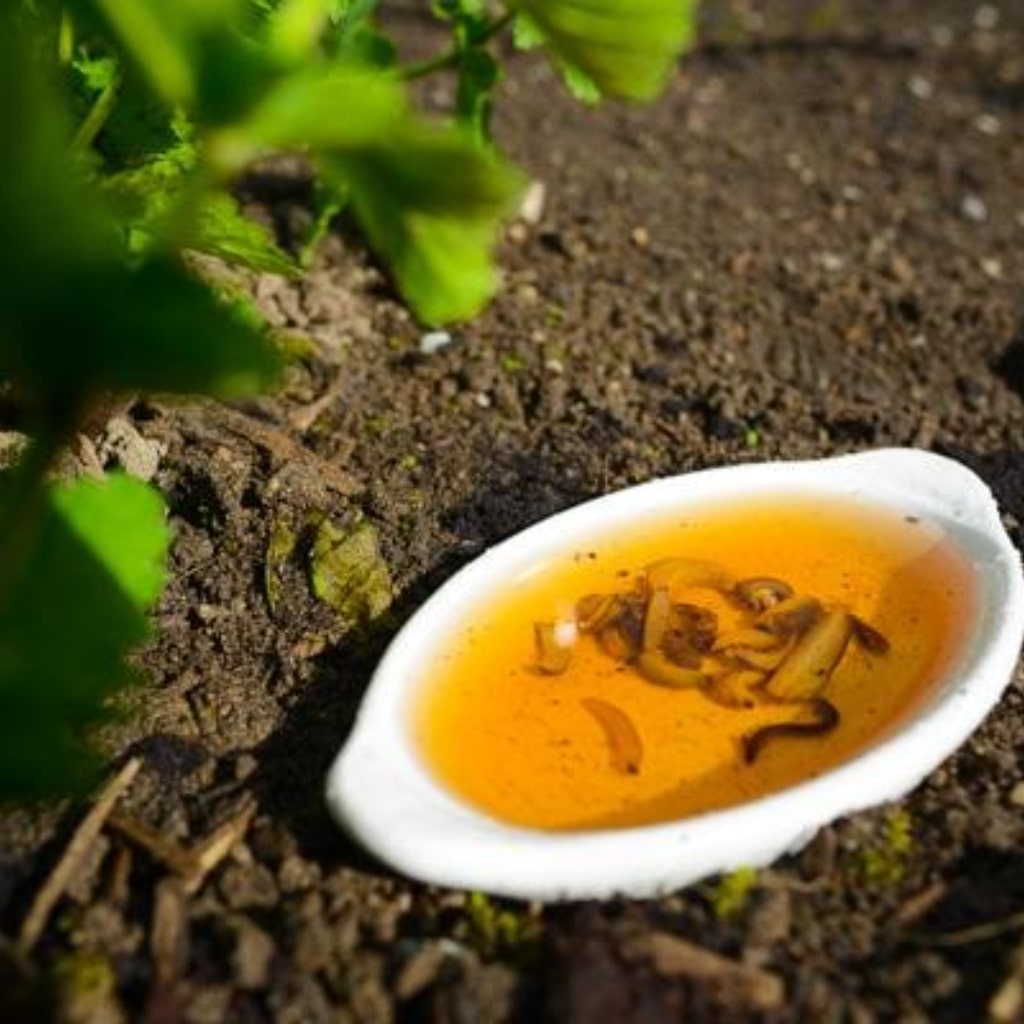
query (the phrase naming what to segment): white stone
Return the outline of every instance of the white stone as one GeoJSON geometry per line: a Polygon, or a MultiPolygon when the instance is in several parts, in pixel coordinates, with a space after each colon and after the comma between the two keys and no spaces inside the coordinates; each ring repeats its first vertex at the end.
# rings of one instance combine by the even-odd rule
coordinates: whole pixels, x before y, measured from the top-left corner
{"type": "Polygon", "coordinates": [[[976,28],[983,31],[990,31],[996,28],[999,23],[1001,15],[999,9],[993,5],[989,4],[983,4],[976,8],[973,20],[976,28]]]}
{"type": "Polygon", "coordinates": [[[453,336],[447,331],[440,330],[425,333],[420,339],[418,347],[421,354],[426,355],[431,355],[453,343],[453,336]]]}
{"type": "Polygon", "coordinates": [[[915,75],[910,78],[907,83],[907,88],[911,95],[917,99],[923,101],[929,100],[934,94],[934,84],[928,79],[919,75],[915,75]]]}
{"type": "Polygon", "coordinates": [[[965,219],[975,223],[983,223],[987,221],[989,216],[989,212],[987,206],[983,200],[978,196],[969,194],[963,197],[961,204],[961,214],[965,219]]]}
{"type": "Polygon", "coordinates": [[[377,668],[353,730],[330,771],[325,795],[332,813],[359,842],[393,868],[429,883],[529,900],[652,896],[740,867],[760,867],[804,846],[822,826],[844,815],[904,796],[962,744],[999,700],[1014,673],[1024,633],[1024,583],[1019,556],[1005,532],[991,491],[975,474],[957,462],[919,450],[890,449],[809,462],[747,464],[658,480],[588,502],[542,522],[488,551],[450,579],[406,624],[377,668]],[[413,736],[410,709],[429,667],[476,609],[512,580],[609,529],[728,501],[761,498],[781,493],[865,501],[938,523],[967,560],[977,587],[977,605],[962,649],[928,699],[913,714],[860,754],[820,775],[748,803],[676,821],[640,827],[556,833],[504,824],[461,800],[436,780],[421,758],[413,736]]]}
{"type": "Polygon", "coordinates": [[[519,207],[519,216],[522,221],[532,226],[538,225],[542,220],[546,204],[546,187],[541,181],[532,181],[526,191],[519,207]]]}
{"type": "Polygon", "coordinates": [[[980,113],[973,119],[973,124],[976,130],[985,135],[991,136],[995,136],[999,134],[1001,130],[1001,123],[998,117],[989,113],[980,113]]]}

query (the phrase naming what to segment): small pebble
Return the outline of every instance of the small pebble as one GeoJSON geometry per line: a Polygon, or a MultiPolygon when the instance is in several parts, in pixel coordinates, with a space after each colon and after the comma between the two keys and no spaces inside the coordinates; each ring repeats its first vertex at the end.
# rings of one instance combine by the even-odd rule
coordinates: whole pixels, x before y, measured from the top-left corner
{"type": "Polygon", "coordinates": [[[983,273],[992,280],[998,280],[1002,278],[1003,274],[1003,266],[1001,261],[997,258],[982,259],[980,265],[983,273]]]}
{"type": "Polygon", "coordinates": [[[907,82],[907,89],[909,93],[917,99],[922,101],[926,101],[932,98],[935,90],[932,82],[928,79],[919,75],[914,75],[907,82]]]}
{"type": "Polygon", "coordinates": [[[973,123],[976,130],[985,135],[991,136],[995,136],[999,134],[1001,129],[1001,122],[996,116],[989,113],[981,113],[974,118],[973,123]]]}
{"type": "Polygon", "coordinates": [[[533,181],[529,186],[522,200],[519,210],[519,218],[528,225],[535,226],[542,221],[546,203],[546,187],[541,181],[533,181]]]}
{"type": "Polygon", "coordinates": [[[861,202],[864,198],[864,191],[860,187],[853,185],[845,185],[841,191],[841,197],[845,202],[853,204],[861,202]]]}
{"type": "Polygon", "coordinates": [[[829,273],[836,273],[842,270],[845,265],[845,260],[840,256],[834,253],[827,252],[820,255],[819,261],[823,269],[829,273]]]}
{"type": "Polygon", "coordinates": [[[486,392],[480,392],[475,395],[474,400],[477,405],[481,408],[489,408],[492,404],[492,399],[486,392]]]}
{"type": "Polygon", "coordinates": [[[650,243],[650,235],[646,228],[642,227],[635,227],[631,233],[631,239],[634,245],[640,248],[646,248],[650,243]]]}
{"type": "Polygon", "coordinates": [[[557,375],[562,375],[565,371],[564,365],[562,361],[556,358],[551,358],[545,361],[544,366],[550,373],[557,375]]]}
{"type": "Polygon", "coordinates": [[[446,331],[432,331],[423,335],[419,341],[419,352],[424,355],[431,355],[451,344],[453,340],[452,335],[446,331]]]}
{"type": "Polygon", "coordinates": [[[970,194],[963,197],[960,209],[962,216],[967,220],[976,223],[983,223],[987,221],[989,216],[989,212],[987,206],[981,198],[975,195],[970,194]]]}
{"type": "Polygon", "coordinates": [[[1009,797],[1010,803],[1018,807],[1024,807],[1024,779],[1014,785],[1010,792],[1009,797]]]}
{"type": "Polygon", "coordinates": [[[922,333],[917,333],[909,339],[909,345],[911,348],[919,350],[927,348],[928,342],[926,335],[922,333]]]}
{"type": "Polygon", "coordinates": [[[998,8],[990,4],[984,4],[975,9],[973,20],[974,26],[981,31],[990,31],[996,28],[1000,20],[1000,12],[998,8]]]}

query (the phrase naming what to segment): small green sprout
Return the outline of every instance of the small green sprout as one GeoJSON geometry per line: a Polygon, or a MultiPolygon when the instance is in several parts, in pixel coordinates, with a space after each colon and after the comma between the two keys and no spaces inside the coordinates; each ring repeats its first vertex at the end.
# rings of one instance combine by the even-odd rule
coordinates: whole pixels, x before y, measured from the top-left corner
{"type": "Polygon", "coordinates": [[[758,874],[753,868],[742,867],[727,875],[721,877],[711,897],[712,905],[716,917],[720,920],[727,920],[736,916],[745,908],[758,882],[758,874]]]}

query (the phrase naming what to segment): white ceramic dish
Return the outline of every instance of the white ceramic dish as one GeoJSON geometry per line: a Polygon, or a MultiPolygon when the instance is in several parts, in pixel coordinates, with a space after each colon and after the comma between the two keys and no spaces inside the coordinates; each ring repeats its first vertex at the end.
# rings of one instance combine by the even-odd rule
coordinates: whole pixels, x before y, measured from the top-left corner
{"type": "Polygon", "coordinates": [[[327,801],[334,816],[366,848],[399,871],[427,882],[527,900],[652,895],[743,866],[758,867],[804,845],[821,826],[845,814],[902,796],[961,744],[998,700],[1014,671],[1024,633],[1024,585],[1019,557],[1003,529],[993,497],[981,479],[957,462],[914,450],[891,449],[810,462],[753,464],[705,471],[652,482],[597,499],[547,519],[490,550],[451,578],[405,625],[377,669],[352,733],[327,776],[327,801]],[[927,703],[897,731],[822,776],[746,804],[673,822],[619,830],[558,833],[508,826],[467,805],[436,781],[413,743],[409,709],[433,654],[474,607],[510,579],[588,536],[643,521],[645,517],[750,496],[788,495],[866,499],[938,522],[967,557],[978,580],[979,604],[976,625],[957,663],[927,703]]]}

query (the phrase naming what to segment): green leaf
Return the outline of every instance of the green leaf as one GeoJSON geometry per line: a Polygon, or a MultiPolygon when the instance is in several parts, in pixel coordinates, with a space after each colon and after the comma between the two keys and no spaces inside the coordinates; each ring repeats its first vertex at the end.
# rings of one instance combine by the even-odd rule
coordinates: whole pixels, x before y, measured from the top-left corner
{"type": "Polygon", "coordinates": [[[433,0],[431,7],[432,11],[437,17],[447,20],[458,20],[466,18],[478,18],[486,15],[486,0],[433,0]]]}
{"type": "Polygon", "coordinates": [[[561,64],[559,68],[565,83],[570,92],[577,100],[588,105],[597,105],[601,99],[601,91],[594,81],[578,68],[570,64],[561,64]]]}
{"type": "Polygon", "coordinates": [[[283,62],[293,64],[310,55],[317,45],[336,5],[336,0],[286,0],[279,4],[271,17],[267,42],[274,55],[283,62]]]}
{"type": "Polygon", "coordinates": [[[635,100],[650,99],[659,92],[671,71],[678,56],[693,41],[699,0],[533,0],[510,0],[510,5],[527,18],[529,23],[519,26],[520,43],[535,34],[542,36],[559,61],[580,71],[595,84],[602,94],[635,100]]]}
{"type": "Polygon", "coordinates": [[[80,78],[85,89],[92,95],[99,95],[114,82],[118,74],[118,65],[116,59],[108,55],[94,56],[80,52],[72,62],[72,68],[80,78]]]}
{"type": "Polygon", "coordinates": [[[520,12],[513,22],[513,41],[516,48],[522,51],[530,51],[543,46],[546,42],[546,37],[539,27],[525,14],[520,12]]]}
{"type": "Polygon", "coordinates": [[[493,91],[500,79],[500,69],[496,60],[483,48],[472,48],[462,55],[458,65],[458,85],[456,99],[456,114],[459,122],[468,128],[472,138],[480,145],[489,144],[493,91]]]}
{"type": "Polygon", "coordinates": [[[169,258],[160,257],[132,270],[120,266],[84,268],[60,278],[37,279],[30,290],[18,297],[16,309],[0,307],[0,374],[18,383],[50,409],[74,406],[87,396],[104,391],[163,391],[233,396],[261,390],[274,381],[280,364],[269,342],[233,316],[211,296],[210,291],[169,258]]]}
{"type": "Polygon", "coordinates": [[[165,105],[183,107],[201,124],[229,123],[255,103],[280,72],[280,62],[271,49],[255,39],[257,6],[250,0],[73,0],[76,7],[93,16],[112,34],[129,60],[165,105]]]}
{"type": "Polygon", "coordinates": [[[257,271],[297,276],[295,261],[277,246],[266,228],[244,215],[233,197],[226,192],[214,190],[198,191],[191,177],[199,156],[192,145],[179,145],[139,168],[109,176],[101,182],[122,222],[126,244],[132,253],[142,256],[157,248],[172,246],[202,252],[257,271]]]}
{"type": "Polygon", "coordinates": [[[329,32],[326,38],[326,48],[330,57],[334,60],[381,70],[393,68],[397,60],[396,48],[389,38],[369,24],[359,24],[353,28],[337,33],[329,32]]]}
{"type": "Polygon", "coordinates": [[[0,17],[0,136],[6,142],[4,186],[0,194],[0,376],[18,385],[38,410],[64,419],[94,393],[107,390],[209,392],[228,395],[258,389],[273,380],[279,360],[266,338],[237,321],[173,259],[163,256],[134,269],[126,264],[126,252],[113,230],[104,199],[88,186],[80,169],[67,155],[67,131],[49,95],[0,17]]]}
{"type": "Polygon", "coordinates": [[[164,520],[164,505],[158,493],[128,475],[115,473],[102,480],[82,479],[52,491],[52,503],[67,526],[89,549],[133,604],[141,610],[147,609],[158,597],[166,581],[165,556],[169,533],[164,520]]]}
{"type": "Polygon", "coordinates": [[[299,257],[299,264],[306,269],[311,266],[318,248],[330,229],[332,223],[348,203],[350,198],[348,188],[344,183],[327,181],[320,176],[315,183],[311,202],[312,221],[302,241],[299,257]]]}
{"type": "Polygon", "coordinates": [[[194,234],[184,242],[187,247],[257,271],[277,274],[288,277],[297,277],[299,272],[294,260],[278,247],[265,227],[245,216],[234,199],[226,193],[211,193],[205,197],[201,204],[194,234]]]}
{"type": "Polygon", "coordinates": [[[233,175],[264,154],[279,150],[306,151],[327,148],[356,148],[376,142],[394,132],[405,116],[407,101],[399,84],[392,76],[360,68],[331,68],[295,74],[279,82],[261,101],[246,120],[211,137],[207,147],[208,158],[222,174],[233,175]]]}
{"type": "Polygon", "coordinates": [[[123,659],[149,635],[146,613],[158,595],[165,578],[164,564],[169,538],[160,497],[144,484],[121,475],[102,481],[82,481],[48,492],[28,549],[19,562],[20,569],[4,591],[6,599],[0,610],[0,799],[39,797],[88,787],[94,766],[82,733],[104,717],[106,697],[136,678],[123,659]]]}
{"type": "Polygon", "coordinates": [[[490,256],[500,219],[512,209],[523,185],[517,172],[497,157],[481,150],[456,129],[439,130],[413,121],[390,141],[355,152],[325,159],[325,166],[349,185],[354,209],[372,247],[391,267],[401,292],[424,322],[437,323],[467,318],[478,312],[498,287],[498,276],[490,256]]]}
{"type": "Polygon", "coordinates": [[[325,518],[317,526],[310,555],[310,584],[314,595],[333,609],[346,629],[366,625],[389,608],[393,600],[393,586],[388,566],[381,553],[376,530],[369,523],[363,522],[345,530],[325,518]]]}
{"type": "Polygon", "coordinates": [[[150,0],[93,0],[93,5],[118,36],[125,48],[148,77],[155,90],[167,101],[173,103],[187,103],[194,98],[196,87],[187,21],[179,16],[189,5],[181,2],[155,3],[150,0]],[[175,8],[182,9],[175,18],[175,8]]]}

